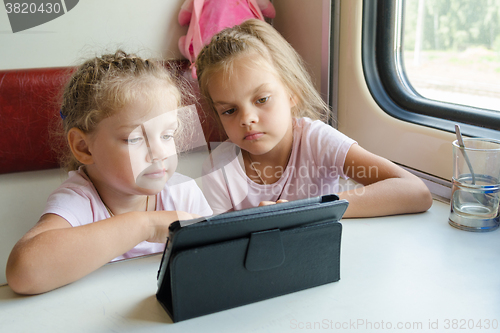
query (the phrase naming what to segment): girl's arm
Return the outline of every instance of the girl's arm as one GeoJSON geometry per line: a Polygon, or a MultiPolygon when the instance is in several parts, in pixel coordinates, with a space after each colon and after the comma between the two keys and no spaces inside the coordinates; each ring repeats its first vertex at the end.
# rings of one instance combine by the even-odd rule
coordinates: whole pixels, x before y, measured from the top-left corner
{"type": "Polygon", "coordinates": [[[364,185],[365,187],[339,193],[339,198],[349,200],[349,206],[344,217],[368,217],[422,212],[428,210],[432,204],[432,197],[426,185],[417,177],[384,158],[371,153],[362,148],[358,144],[353,144],[347,154],[344,166],[344,173],[355,181],[364,185]]]}
{"type": "Polygon", "coordinates": [[[19,240],[12,250],[7,263],[6,272],[8,283],[15,292],[23,294],[39,294],[62,286],[79,279],[107,263],[114,258],[128,251],[141,242],[146,240],[152,242],[165,242],[168,235],[168,227],[171,222],[181,219],[190,219],[196,216],[184,212],[166,211],[156,212],[133,212],[119,215],[83,226],[73,227],[63,218],[54,214],[45,214],[35,226],[19,240]]]}

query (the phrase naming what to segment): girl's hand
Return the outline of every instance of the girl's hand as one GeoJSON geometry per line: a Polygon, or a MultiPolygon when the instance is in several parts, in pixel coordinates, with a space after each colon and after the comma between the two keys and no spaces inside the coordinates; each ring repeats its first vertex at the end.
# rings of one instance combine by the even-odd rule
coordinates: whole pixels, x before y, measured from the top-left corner
{"type": "Polygon", "coordinates": [[[160,243],[165,243],[169,235],[169,229],[170,224],[176,221],[194,219],[202,216],[181,211],[158,211],[154,212],[150,212],[149,222],[150,228],[150,236],[145,240],[149,242],[160,243]]]}
{"type": "Polygon", "coordinates": [[[259,203],[259,207],[262,206],[266,206],[275,204],[280,203],[288,202],[288,200],[282,199],[278,200],[276,202],[272,201],[263,201],[259,203]]]}

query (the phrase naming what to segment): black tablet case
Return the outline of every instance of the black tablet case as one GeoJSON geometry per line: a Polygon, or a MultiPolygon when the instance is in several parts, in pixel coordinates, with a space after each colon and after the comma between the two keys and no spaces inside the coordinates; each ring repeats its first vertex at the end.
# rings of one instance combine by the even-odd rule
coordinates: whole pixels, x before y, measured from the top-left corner
{"type": "Polygon", "coordinates": [[[251,303],[339,280],[340,246],[342,227],[339,222],[349,203],[345,200],[339,200],[336,194],[227,213],[207,218],[201,222],[181,227],[178,221],[171,225],[171,231],[158,273],[158,285],[157,298],[174,322],[180,321],[251,303]]]}

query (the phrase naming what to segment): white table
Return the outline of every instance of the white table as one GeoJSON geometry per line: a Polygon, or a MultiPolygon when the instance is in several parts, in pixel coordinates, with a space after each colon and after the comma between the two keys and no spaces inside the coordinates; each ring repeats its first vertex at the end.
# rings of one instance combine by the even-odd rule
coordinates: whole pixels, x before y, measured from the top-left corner
{"type": "Polygon", "coordinates": [[[385,332],[389,330],[412,332],[500,332],[500,230],[487,233],[476,233],[457,230],[447,224],[449,205],[436,201],[428,213],[378,218],[343,220],[343,231],[341,261],[341,281],[229,310],[173,324],[156,299],[156,275],[161,255],[156,255],[107,265],[79,281],[48,293],[36,296],[17,296],[8,286],[0,287],[0,331],[8,333],[17,332],[226,332],[291,332],[300,331],[385,332]],[[473,323],[476,329],[468,329],[473,323]]]}

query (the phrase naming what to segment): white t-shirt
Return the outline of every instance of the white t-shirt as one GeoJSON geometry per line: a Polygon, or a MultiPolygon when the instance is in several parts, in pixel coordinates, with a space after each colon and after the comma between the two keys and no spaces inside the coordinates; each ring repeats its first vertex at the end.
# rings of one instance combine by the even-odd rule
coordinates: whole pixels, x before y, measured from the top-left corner
{"type": "Polygon", "coordinates": [[[231,210],[239,210],[258,206],[261,201],[276,201],[280,199],[285,199],[290,201],[339,192],[339,177],[347,178],[343,171],[345,158],[349,149],[355,141],[325,123],[305,118],[293,119],[293,143],[291,155],[286,170],[281,170],[276,168],[267,170],[269,172],[275,172],[280,178],[276,183],[265,185],[256,183],[246,175],[240,148],[229,141],[223,143],[213,151],[204,164],[202,181],[204,193],[215,215],[231,210]]]}
{"type": "MultiPolygon", "coordinates": [[[[58,215],[65,219],[74,227],[81,226],[109,218],[110,216],[99,195],[92,183],[81,168],[77,171],[73,171],[69,172],[69,178],[58,187],[49,197],[45,208],[43,214],[50,213],[58,215]]],[[[171,211],[176,210],[206,216],[212,215],[212,211],[209,206],[200,189],[192,179],[186,176],[176,173],[174,174],[165,185],[164,189],[156,196],[156,211],[171,211]]],[[[129,251],[122,255],[112,260],[113,261],[154,253],[158,253],[164,251],[165,243],[152,243],[144,241],[140,243],[129,251]]]]}

